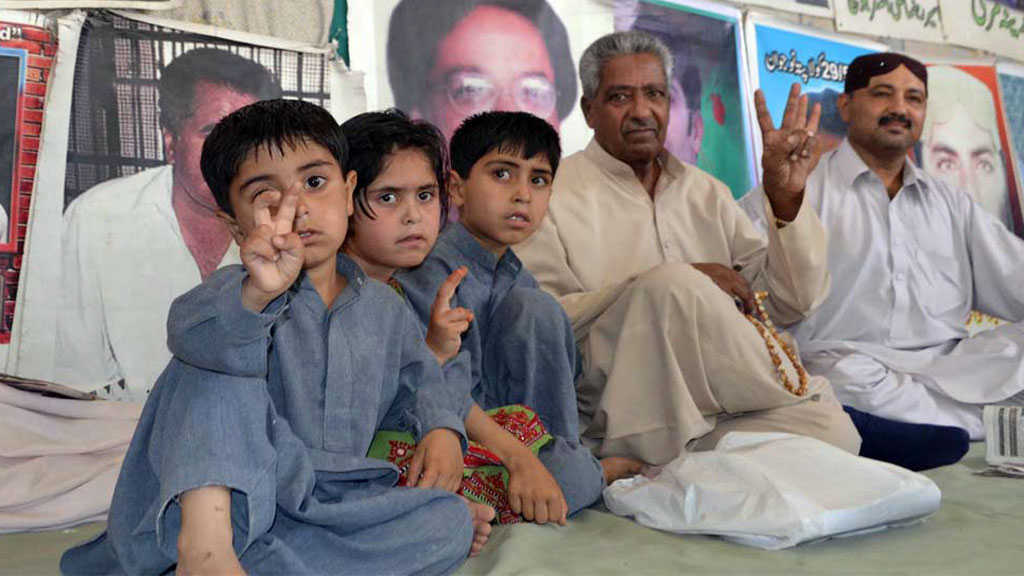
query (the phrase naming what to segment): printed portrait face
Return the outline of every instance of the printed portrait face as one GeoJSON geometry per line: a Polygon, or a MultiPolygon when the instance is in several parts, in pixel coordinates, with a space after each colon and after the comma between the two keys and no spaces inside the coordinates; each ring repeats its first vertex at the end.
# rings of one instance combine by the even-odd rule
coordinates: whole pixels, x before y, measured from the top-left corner
{"type": "MultiPolygon", "coordinates": [[[[669,121],[665,141],[665,146],[677,159],[690,164],[696,164],[701,148],[704,131],[703,120],[701,116],[699,72],[691,67],[692,73],[697,75],[696,90],[690,90],[691,94],[697,94],[694,102],[687,98],[688,90],[684,89],[683,84],[679,77],[674,77],[670,85],[669,121]]],[[[687,79],[688,71],[684,72],[683,81],[687,79]]]]}
{"type": "Polygon", "coordinates": [[[921,141],[921,163],[926,171],[968,194],[985,210],[1011,226],[1009,210],[1009,191],[992,91],[981,80],[953,66],[930,66],[929,70],[929,98],[928,113],[921,141]]]}
{"type": "Polygon", "coordinates": [[[242,107],[257,101],[255,96],[238,92],[226,86],[204,82],[198,82],[195,88],[195,97],[193,101],[193,113],[177,129],[176,133],[165,128],[163,133],[166,157],[169,163],[174,165],[174,186],[185,191],[192,199],[211,206],[216,204],[211,192],[203,179],[200,169],[200,158],[203,144],[212,129],[221,118],[242,107]]]}
{"type": "Polygon", "coordinates": [[[540,32],[534,24],[520,14],[496,6],[482,5],[472,10],[450,30],[438,46],[434,65],[427,78],[427,92],[424,108],[413,113],[437,125],[448,138],[464,119],[477,113],[490,110],[525,111],[545,119],[557,129],[559,124],[555,75],[550,55],[540,32]],[[496,54],[509,55],[505,58],[495,58],[496,54]]]}

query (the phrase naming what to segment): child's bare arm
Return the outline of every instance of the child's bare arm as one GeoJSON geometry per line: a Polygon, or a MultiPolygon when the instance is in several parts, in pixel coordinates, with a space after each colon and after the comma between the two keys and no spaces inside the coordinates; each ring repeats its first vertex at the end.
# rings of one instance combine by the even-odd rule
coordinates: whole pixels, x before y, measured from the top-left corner
{"type": "Polygon", "coordinates": [[[241,244],[239,255],[249,275],[242,285],[242,303],[250,310],[260,312],[294,283],[302,269],[304,258],[304,246],[293,228],[299,193],[293,189],[282,194],[276,191],[263,192],[254,202],[254,227],[241,244]],[[270,207],[278,205],[276,214],[271,215],[270,207]]]}
{"type": "Polygon", "coordinates": [[[178,538],[178,559],[177,574],[245,574],[233,549],[233,534],[231,520],[231,502],[230,489],[223,486],[204,486],[183,493],[180,498],[181,516],[181,527],[178,538]]]}
{"type": "Polygon", "coordinates": [[[460,307],[451,309],[451,301],[458,286],[468,273],[468,268],[461,267],[452,272],[439,288],[431,310],[431,315],[426,337],[427,344],[441,365],[445,363],[457,354],[461,346],[461,334],[467,330],[473,318],[473,311],[460,307]]]}
{"type": "Polygon", "coordinates": [[[540,460],[520,441],[497,424],[478,406],[474,404],[471,408],[466,421],[467,436],[472,440],[481,444],[492,451],[502,460],[509,472],[509,501],[513,511],[523,515],[526,520],[544,524],[550,521],[565,526],[568,511],[568,507],[560,487],[540,460]]]}

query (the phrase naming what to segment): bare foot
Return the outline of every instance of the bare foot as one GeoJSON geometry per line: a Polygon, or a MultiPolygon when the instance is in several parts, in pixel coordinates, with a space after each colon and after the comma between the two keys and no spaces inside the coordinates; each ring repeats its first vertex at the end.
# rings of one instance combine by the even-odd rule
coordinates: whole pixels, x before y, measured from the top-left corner
{"type": "Polygon", "coordinates": [[[630,477],[641,473],[645,466],[643,462],[631,458],[616,456],[612,456],[600,460],[606,484],[607,486],[619,479],[630,477]]]}
{"type": "Polygon", "coordinates": [[[469,557],[474,557],[482,550],[488,539],[492,528],[490,523],[495,517],[495,510],[490,506],[472,501],[464,497],[462,497],[469,508],[472,519],[474,533],[470,551],[469,557]]]}

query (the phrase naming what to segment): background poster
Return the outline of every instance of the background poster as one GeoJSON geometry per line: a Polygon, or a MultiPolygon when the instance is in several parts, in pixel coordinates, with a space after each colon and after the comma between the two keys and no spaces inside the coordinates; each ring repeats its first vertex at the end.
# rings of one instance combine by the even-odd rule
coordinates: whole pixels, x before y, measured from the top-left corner
{"type": "MultiPolygon", "coordinates": [[[[752,86],[763,90],[775,127],[779,125],[791,85],[797,81],[811,101],[822,103],[822,115],[818,136],[829,150],[839,146],[846,133],[846,127],[840,118],[835,104],[837,97],[842,93],[848,64],[859,55],[887,50],[883,44],[832,35],[775,21],[755,15],[749,15],[746,24],[746,38],[752,86]]],[[[761,164],[761,142],[759,134],[754,140],[757,166],[761,164]]],[[[753,109],[753,91],[749,93],[752,124],[757,122],[753,109]]]]}
{"type": "Polygon", "coordinates": [[[668,2],[655,0],[637,3],[630,18],[617,18],[617,25],[646,31],[662,39],[673,53],[674,67],[670,87],[672,102],[666,147],[679,159],[697,166],[713,175],[728,186],[736,198],[741,197],[756,184],[757,174],[753,160],[752,137],[749,121],[745,55],[742,47],[740,11],[703,2],[668,2]]]}
{"type": "Polygon", "coordinates": [[[1024,60],[1024,11],[1019,1],[1011,0],[939,0],[942,13],[945,38],[950,42],[1024,60]]]}
{"type": "MultiPolygon", "coordinates": [[[[879,2],[875,0],[840,0],[835,3],[835,21],[837,31],[852,32],[881,37],[890,37],[935,42],[943,42],[943,30],[942,25],[945,14],[944,9],[940,11],[939,0],[919,0],[891,2],[879,2]]],[[[971,0],[954,0],[961,3],[967,3],[971,0]]]]}
{"type": "Polygon", "coordinates": [[[332,109],[331,93],[339,87],[346,96],[355,93],[342,75],[329,47],[305,47],[296,43],[196,25],[176,24],[99,12],[73,12],[59,21],[62,48],[56,65],[40,159],[40,173],[47,190],[64,190],[33,208],[26,280],[20,288],[31,299],[22,301],[6,369],[26,376],[57,381],[117,398],[141,400],[171,356],[166,348],[166,316],[172,299],[192,287],[217,266],[237,261],[237,250],[223,224],[213,216],[213,202],[197,167],[204,137],[220,117],[257,99],[279,97],[302,99],[332,109]]]}
{"type": "MultiPolygon", "coordinates": [[[[817,16],[826,17],[830,17],[833,15],[832,0],[737,0],[738,4],[743,4],[765,6],[777,9],[817,16]]],[[[835,0],[839,2],[844,2],[847,0],[835,0]]]]}
{"type": "Polygon", "coordinates": [[[1007,121],[1006,126],[1012,146],[1014,172],[1017,178],[1017,189],[1019,195],[1024,195],[1024,180],[1020,171],[1024,168],[1024,65],[1019,64],[999,63],[997,67],[1000,89],[1004,104],[1009,103],[1011,104],[1002,108],[1007,121]]]}
{"type": "Polygon", "coordinates": [[[970,194],[981,207],[1003,221],[1009,229],[1022,236],[1021,202],[1012,159],[1013,151],[1007,129],[995,66],[989,63],[929,63],[928,110],[916,155],[923,167],[931,174],[946,181],[952,186],[970,194]]]}
{"type": "Polygon", "coordinates": [[[579,109],[580,89],[576,67],[583,50],[595,39],[614,30],[612,1],[605,0],[523,0],[515,2],[479,0],[383,0],[349,3],[349,36],[352,69],[366,70],[367,99],[370,110],[395,106],[412,115],[436,123],[448,137],[463,119],[476,112],[495,108],[525,110],[547,119],[560,131],[564,156],[582,149],[592,136],[579,109]]]}
{"type": "Polygon", "coordinates": [[[56,40],[42,19],[0,11],[0,298],[2,305],[0,312],[0,345],[10,342],[16,306],[16,297],[27,231],[30,202],[33,190],[43,117],[43,106],[56,49],[56,40]]]}

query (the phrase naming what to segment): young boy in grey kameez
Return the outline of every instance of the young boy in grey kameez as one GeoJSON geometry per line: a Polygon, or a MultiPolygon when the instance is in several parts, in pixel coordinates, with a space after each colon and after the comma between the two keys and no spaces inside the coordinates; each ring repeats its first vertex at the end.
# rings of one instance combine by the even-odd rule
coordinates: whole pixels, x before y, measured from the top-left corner
{"type": "Polygon", "coordinates": [[[336,252],[345,235],[354,177],[344,175],[345,143],[328,112],[301,102],[276,101],[253,104],[225,118],[207,140],[201,166],[240,245],[245,267],[226,267],[177,302],[169,322],[171,334],[188,333],[188,341],[171,341],[174,358],[152,392],[121,471],[105,534],[64,554],[61,567],[64,573],[162,573],[177,569],[231,573],[348,573],[451,572],[486,539],[488,511],[443,490],[394,487],[399,473],[390,463],[364,457],[377,428],[408,429],[420,440],[424,473],[420,485],[453,490],[460,479],[464,428],[435,359],[423,341],[416,319],[388,287],[366,280],[356,264],[336,252]]]}
{"type": "Polygon", "coordinates": [[[460,212],[459,221],[448,225],[423,265],[395,274],[409,302],[425,324],[430,324],[437,294],[451,274],[464,266],[468,270],[448,306],[470,309],[473,320],[461,337],[461,349],[471,354],[471,399],[483,410],[519,403],[534,409],[555,440],[537,455],[558,483],[571,514],[597,501],[606,482],[639,471],[640,462],[614,457],[600,462],[580,442],[574,379],[578,360],[571,326],[560,304],[541,290],[510,247],[530,237],[544,217],[554,175],[561,154],[557,132],[542,120],[525,113],[493,112],[470,117],[453,135],[451,145],[452,179],[450,193],[460,212]]]}

